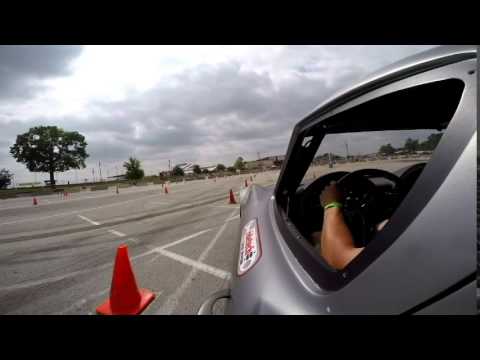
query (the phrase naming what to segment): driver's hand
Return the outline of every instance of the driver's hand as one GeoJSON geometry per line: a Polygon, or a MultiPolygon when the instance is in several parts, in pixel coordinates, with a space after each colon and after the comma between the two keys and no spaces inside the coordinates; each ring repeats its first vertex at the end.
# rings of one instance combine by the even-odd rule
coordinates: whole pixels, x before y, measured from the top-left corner
{"type": "Polygon", "coordinates": [[[337,187],[336,183],[332,181],[331,183],[324,188],[320,196],[320,200],[322,207],[323,207],[333,202],[339,202],[341,203],[343,199],[343,195],[339,188],[337,187]]]}

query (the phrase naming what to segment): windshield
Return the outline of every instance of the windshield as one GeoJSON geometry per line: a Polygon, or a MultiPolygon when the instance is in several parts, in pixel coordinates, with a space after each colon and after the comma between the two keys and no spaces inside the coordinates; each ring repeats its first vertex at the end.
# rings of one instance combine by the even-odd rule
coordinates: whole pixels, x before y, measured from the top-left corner
{"type": "Polygon", "coordinates": [[[361,132],[338,134],[327,134],[323,139],[310,166],[305,174],[302,183],[306,183],[328,173],[336,171],[353,171],[366,168],[376,168],[393,172],[417,163],[428,162],[432,154],[440,140],[443,132],[428,130],[401,130],[397,131],[383,131],[361,132]]]}

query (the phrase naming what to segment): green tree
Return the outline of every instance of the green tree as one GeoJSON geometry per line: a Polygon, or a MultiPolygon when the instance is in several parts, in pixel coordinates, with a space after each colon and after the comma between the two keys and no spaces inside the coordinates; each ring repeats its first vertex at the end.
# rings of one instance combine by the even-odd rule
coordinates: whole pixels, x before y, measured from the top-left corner
{"type": "Polygon", "coordinates": [[[205,174],[209,174],[208,168],[207,170],[206,168],[202,170],[202,173],[205,174]]]}
{"type": "Polygon", "coordinates": [[[391,155],[395,152],[395,148],[389,143],[390,144],[383,145],[380,147],[379,152],[380,153],[386,155],[391,155]]]}
{"type": "Polygon", "coordinates": [[[0,189],[4,189],[10,185],[11,183],[11,179],[13,176],[13,174],[8,170],[4,168],[0,170],[0,189]]]}
{"type": "Polygon", "coordinates": [[[404,148],[407,152],[414,152],[418,150],[419,150],[419,144],[418,140],[414,140],[410,138],[408,138],[405,143],[404,148]]]}
{"type": "Polygon", "coordinates": [[[225,165],[221,164],[217,164],[216,169],[217,171],[222,172],[226,170],[226,169],[225,165]]]}
{"type": "Polygon", "coordinates": [[[444,133],[433,133],[428,136],[427,140],[421,143],[420,145],[420,149],[426,151],[432,151],[435,149],[439,142],[443,134],[444,133]]]}
{"type": "Polygon", "coordinates": [[[195,164],[193,167],[193,172],[196,174],[201,174],[202,170],[201,172],[200,166],[195,164]]]}
{"type": "Polygon", "coordinates": [[[17,161],[26,164],[27,169],[32,172],[44,172],[49,173],[51,186],[55,187],[54,173],[75,169],[85,168],[85,159],[89,156],[86,152],[86,144],[84,136],[75,131],[69,132],[55,126],[39,126],[31,128],[28,132],[17,136],[16,143],[10,148],[10,152],[17,161]]]}
{"type": "Polygon", "coordinates": [[[141,161],[133,157],[130,157],[128,161],[124,162],[123,166],[126,170],[126,178],[129,180],[139,180],[143,178],[144,176],[144,171],[141,167],[141,161]]]}
{"type": "Polygon", "coordinates": [[[236,168],[232,166],[231,166],[227,168],[227,171],[230,172],[235,172],[236,170],[236,168]]]}
{"type": "Polygon", "coordinates": [[[184,171],[181,167],[177,165],[177,166],[174,167],[172,171],[172,175],[177,176],[184,176],[184,171]]]}
{"type": "Polygon", "coordinates": [[[238,157],[235,162],[233,166],[234,166],[234,168],[239,170],[243,170],[245,167],[244,159],[242,157],[238,157]]]}

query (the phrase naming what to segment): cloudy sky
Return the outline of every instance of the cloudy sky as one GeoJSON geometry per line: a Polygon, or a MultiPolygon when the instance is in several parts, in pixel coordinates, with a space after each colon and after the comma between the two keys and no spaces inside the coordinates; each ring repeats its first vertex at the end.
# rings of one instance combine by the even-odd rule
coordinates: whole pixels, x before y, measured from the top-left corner
{"type": "Polygon", "coordinates": [[[0,46],[0,168],[7,168],[14,172],[17,183],[48,179],[47,174],[30,174],[23,164],[17,163],[8,152],[17,135],[26,132],[31,126],[56,125],[70,131],[78,131],[86,137],[88,157],[86,169],[58,174],[59,181],[91,179],[93,167],[98,177],[98,161],[102,162],[102,176],[113,175],[122,171],[122,164],[130,155],[141,159],[147,174],[153,174],[168,168],[168,159],[173,164],[186,161],[207,165],[222,163],[230,165],[238,155],[247,159],[285,153],[292,128],[303,116],[336,91],[394,61],[432,47],[428,46],[0,46]]]}

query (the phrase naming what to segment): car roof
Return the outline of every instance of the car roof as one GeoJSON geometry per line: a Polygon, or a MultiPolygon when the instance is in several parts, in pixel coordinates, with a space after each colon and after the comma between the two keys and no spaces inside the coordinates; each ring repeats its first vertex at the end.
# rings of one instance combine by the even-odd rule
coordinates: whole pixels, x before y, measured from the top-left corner
{"type": "Polygon", "coordinates": [[[297,125],[302,127],[311,120],[312,116],[316,117],[349,100],[362,94],[384,85],[409,76],[434,68],[477,57],[477,46],[473,45],[463,45],[455,46],[439,46],[403,59],[387,66],[371,74],[363,80],[351,86],[336,93],[318,106],[300,121],[297,125]]]}

